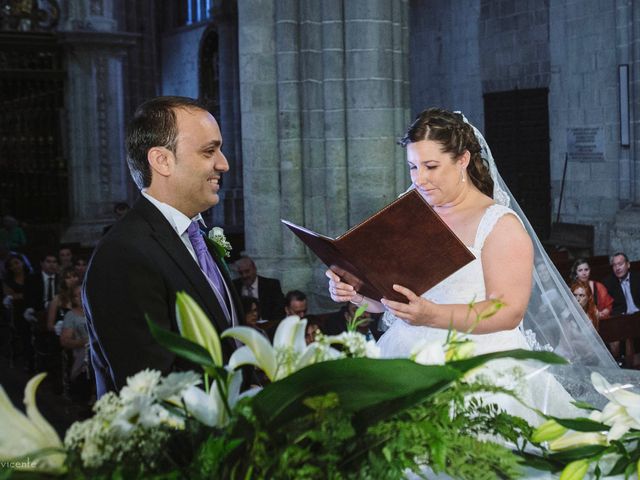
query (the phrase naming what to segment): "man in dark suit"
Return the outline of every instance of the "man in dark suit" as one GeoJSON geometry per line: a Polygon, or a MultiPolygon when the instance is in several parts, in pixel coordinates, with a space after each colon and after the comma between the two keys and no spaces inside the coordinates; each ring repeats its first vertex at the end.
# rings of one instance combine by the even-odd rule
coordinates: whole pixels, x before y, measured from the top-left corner
{"type": "Polygon", "coordinates": [[[46,329],[47,310],[59,287],[58,260],[54,252],[44,252],[40,257],[40,270],[29,275],[25,281],[24,294],[24,301],[25,309],[22,318],[16,327],[22,340],[23,350],[25,361],[25,369],[32,371],[36,368],[40,370],[46,370],[56,376],[57,372],[55,363],[60,350],[57,337],[46,329]],[[34,344],[39,355],[35,355],[34,344]]]}
{"type": "Polygon", "coordinates": [[[247,256],[243,256],[234,263],[239,276],[234,282],[235,289],[244,296],[255,298],[259,299],[260,314],[262,319],[272,322],[278,322],[285,317],[285,301],[279,280],[271,278],[264,277],[257,275],[257,269],[253,260],[247,256]]]}
{"type": "Polygon", "coordinates": [[[610,257],[610,263],[612,267],[613,273],[605,279],[604,284],[614,301],[612,309],[612,314],[631,314],[640,310],[640,278],[636,272],[630,272],[630,263],[626,254],[622,252],[618,252],[610,257]]]}
{"type": "MultiPolygon", "coordinates": [[[[83,300],[88,323],[92,362],[95,373],[98,397],[108,391],[119,391],[125,384],[128,377],[145,368],[156,369],[165,374],[175,369],[192,367],[156,342],[148,329],[145,315],[163,328],[177,332],[175,306],[176,292],[183,291],[192,296],[208,316],[217,331],[221,332],[241,318],[241,308],[225,266],[213,249],[207,246],[200,230],[202,212],[218,203],[221,175],[230,168],[221,150],[222,140],[219,126],[211,114],[197,101],[182,97],[159,97],[143,103],[136,112],[127,132],[127,160],[133,179],[141,190],[141,196],[127,214],[113,226],[99,244],[90,262],[84,283],[83,300]]],[[[223,354],[227,359],[236,345],[226,339],[223,343],[223,354]]]]}

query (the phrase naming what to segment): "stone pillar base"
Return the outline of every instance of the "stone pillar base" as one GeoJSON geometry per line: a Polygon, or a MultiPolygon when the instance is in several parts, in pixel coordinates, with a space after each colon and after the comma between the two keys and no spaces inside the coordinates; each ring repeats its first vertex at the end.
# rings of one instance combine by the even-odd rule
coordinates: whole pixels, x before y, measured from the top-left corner
{"type": "Polygon", "coordinates": [[[78,243],[83,247],[94,247],[102,237],[102,233],[105,226],[112,224],[113,220],[108,219],[104,220],[75,220],[70,227],[65,230],[61,238],[61,243],[78,243]]]}

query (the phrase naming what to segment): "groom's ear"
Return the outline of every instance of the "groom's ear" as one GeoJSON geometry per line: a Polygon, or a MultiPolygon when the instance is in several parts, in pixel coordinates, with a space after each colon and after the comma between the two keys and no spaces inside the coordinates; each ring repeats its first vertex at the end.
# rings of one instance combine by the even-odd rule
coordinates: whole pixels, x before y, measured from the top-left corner
{"type": "Polygon", "coordinates": [[[173,153],[165,147],[152,147],[147,154],[147,158],[152,172],[160,175],[166,177],[172,173],[175,160],[173,153]]]}

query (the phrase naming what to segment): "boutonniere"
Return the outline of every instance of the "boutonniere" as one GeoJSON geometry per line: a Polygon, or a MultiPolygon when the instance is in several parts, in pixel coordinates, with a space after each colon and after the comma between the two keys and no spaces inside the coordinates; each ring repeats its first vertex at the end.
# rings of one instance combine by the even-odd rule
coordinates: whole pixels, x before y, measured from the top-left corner
{"type": "Polygon", "coordinates": [[[219,227],[213,227],[208,234],[208,239],[215,249],[218,256],[222,259],[230,256],[230,251],[233,249],[230,243],[225,237],[223,229],[219,227]]]}

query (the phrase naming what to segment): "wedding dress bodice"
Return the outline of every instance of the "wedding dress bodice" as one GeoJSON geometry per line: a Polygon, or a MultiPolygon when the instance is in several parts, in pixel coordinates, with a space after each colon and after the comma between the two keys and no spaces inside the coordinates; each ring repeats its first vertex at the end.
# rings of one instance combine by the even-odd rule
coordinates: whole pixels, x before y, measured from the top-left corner
{"type": "MultiPolygon", "coordinates": [[[[500,218],[507,214],[515,214],[510,208],[495,203],[486,210],[479,223],[473,245],[467,247],[476,258],[420,296],[437,304],[468,304],[472,302],[479,302],[486,299],[486,295],[481,253],[485,241],[500,218]]],[[[389,312],[385,312],[383,321],[391,326],[380,339],[378,343],[381,349],[382,356],[390,358],[399,357],[406,358],[418,340],[425,339],[444,342],[449,330],[435,328],[409,325],[389,312]]],[[[476,354],[519,348],[529,348],[524,336],[519,327],[515,329],[480,335],[468,335],[470,339],[474,341],[476,354]]],[[[475,317],[476,313],[471,310],[470,314],[475,317]]]]}

